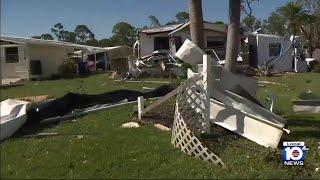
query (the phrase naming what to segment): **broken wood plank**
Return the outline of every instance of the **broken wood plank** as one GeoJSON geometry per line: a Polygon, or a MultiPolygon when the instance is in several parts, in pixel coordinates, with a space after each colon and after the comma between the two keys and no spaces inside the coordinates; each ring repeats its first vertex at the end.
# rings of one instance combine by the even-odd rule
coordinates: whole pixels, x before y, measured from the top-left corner
{"type": "Polygon", "coordinates": [[[170,92],[155,102],[147,107],[143,109],[142,110],[142,115],[153,109],[158,106],[165,102],[172,97],[178,93],[179,87],[175,89],[170,92]]]}

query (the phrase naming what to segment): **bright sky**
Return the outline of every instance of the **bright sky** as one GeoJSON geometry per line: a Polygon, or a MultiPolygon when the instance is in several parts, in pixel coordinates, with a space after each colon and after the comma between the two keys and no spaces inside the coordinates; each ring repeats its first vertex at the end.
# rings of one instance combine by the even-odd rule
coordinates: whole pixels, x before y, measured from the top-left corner
{"type": "MultiPolygon", "coordinates": [[[[56,23],[61,22],[64,26],[66,30],[73,31],[76,25],[81,24],[86,24],[95,34],[97,39],[107,38],[111,36],[113,25],[121,21],[127,22],[136,27],[142,27],[145,25],[150,25],[148,18],[149,15],[154,15],[164,24],[174,18],[177,12],[182,11],[188,11],[188,0],[1,0],[1,25],[0,29],[2,35],[7,35],[29,37],[46,33],[50,33],[50,28],[56,23]]],[[[210,21],[223,21],[227,22],[228,18],[228,0],[202,0],[203,6],[204,19],[210,21]]],[[[260,2],[254,4],[254,15],[262,19],[267,18],[272,11],[290,0],[260,0],[260,2]]]]}

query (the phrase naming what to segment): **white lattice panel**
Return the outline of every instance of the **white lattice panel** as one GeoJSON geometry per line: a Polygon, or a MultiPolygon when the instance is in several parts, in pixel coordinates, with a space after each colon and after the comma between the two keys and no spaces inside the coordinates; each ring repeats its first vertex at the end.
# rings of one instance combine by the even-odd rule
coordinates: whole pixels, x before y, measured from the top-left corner
{"type": "Polygon", "coordinates": [[[171,143],[176,147],[180,148],[184,152],[189,155],[191,155],[206,161],[212,162],[216,164],[219,164],[224,167],[224,164],[220,158],[203,145],[199,139],[195,135],[203,132],[210,125],[206,119],[209,119],[207,111],[205,104],[207,100],[206,99],[206,94],[203,88],[201,80],[203,76],[199,75],[188,79],[184,85],[182,85],[178,94],[176,102],[175,114],[171,143]]]}

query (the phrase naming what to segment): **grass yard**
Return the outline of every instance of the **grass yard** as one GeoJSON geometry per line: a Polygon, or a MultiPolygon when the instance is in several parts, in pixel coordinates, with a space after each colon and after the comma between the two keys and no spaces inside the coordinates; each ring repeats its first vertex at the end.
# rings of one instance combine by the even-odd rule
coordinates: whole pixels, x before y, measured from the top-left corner
{"type": "MultiPolygon", "coordinates": [[[[122,123],[130,121],[132,113],[137,109],[134,104],[92,114],[76,119],[76,122],[64,123],[42,129],[41,132],[56,132],[66,135],[38,139],[34,138],[11,138],[1,143],[1,178],[111,178],[300,178],[320,178],[320,172],[316,172],[315,168],[320,166],[320,152],[318,148],[320,139],[320,115],[310,115],[292,113],[291,98],[297,98],[301,92],[310,90],[316,95],[320,96],[320,74],[296,74],[279,77],[264,77],[259,79],[281,83],[282,85],[267,85],[260,90],[259,96],[263,102],[272,92],[276,92],[278,99],[275,111],[288,120],[288,128],[293,132],[289,135],[285,135],[283,139],[289,139],[297,141],[304,141],[310,149],[303,167],[283,167],[281,149],[275,150],[267,149],[243,138],[237,138],[232,143],[251,148],[246,149],[226,144],[214,144],[209,147],[220,156],[227,166],[224,170],[220,167],[194,158],[184,154],[170,144],[171,133],[158,131],[151,124],[147,124],[137,129],[120,129],[122,123]],[[84,134],[83,138],[75,138],[72,134],[84,134]]],[[[79,78],[68,80],[44,81],[34,81],[26,82],[24,86],[3,89],[1,93],[1,99],[46,94],[59,97],[70,91],[75,92],[94,94],[117,89],[129,89],[142,90],[142,87],[156,87],[160,84],[129,83],[115,82],[101,74],[85,78],[79,78]]]]}

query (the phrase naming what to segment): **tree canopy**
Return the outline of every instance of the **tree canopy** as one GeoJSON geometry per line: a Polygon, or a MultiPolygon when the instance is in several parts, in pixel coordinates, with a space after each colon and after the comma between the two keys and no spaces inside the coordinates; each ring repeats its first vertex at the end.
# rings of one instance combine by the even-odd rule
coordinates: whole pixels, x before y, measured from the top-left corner
{"type": "Polygon", "coordinates": [[[160,21],[159,20],[156,16],[152,15],[151,14],[148,18],[150,21],[150,27],[160,27],[161,25],[160,21]]]}
{"type": "Polygon", "coordinates": [[[42,34],[39,36],[33,36],[32,38],[38,39],[49,40],[53,40],[54,39],[52,35],[48,33],[44,33],[46,34],[42,34]]]}
{"type": "Polygon", "coordinates": [[[77,25],[74,32],[75,32],[76,36],[76,41],[80,44],[84,44],[88,41],[92,41],[94,39],[94,35],[90,29],[85,25],[77,25]]]}
{"type": "Polygon", "coordinates": [[[112,37],[110,38],[111,42],[115,45],[128,45],[132,46],[134,44],[136,36],[136,28],[131,25],[125,22],[120,22],[116,24],[113,27],[112,33],[113,33],[112,37]]]}

